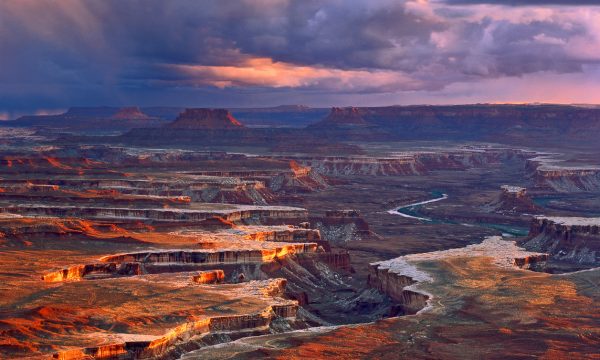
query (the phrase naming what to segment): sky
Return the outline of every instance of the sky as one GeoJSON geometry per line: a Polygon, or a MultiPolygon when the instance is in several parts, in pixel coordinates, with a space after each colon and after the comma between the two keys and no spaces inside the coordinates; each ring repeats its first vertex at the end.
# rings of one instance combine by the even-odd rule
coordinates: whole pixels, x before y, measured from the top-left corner
{"type": "Polygon", "coordinates": [[[71,106],[132,106],[260,107],[287,104],[301,104],[313,106],[372,106],[402,104],[434,104],[530,102],[561,103],[600,103],[600,5],[600,1],[528,0],[522,1],[476,0],[182,0],[1,0],[0,5],[0,119],[10,119],[22,114],[58,113],[71,106]]]}

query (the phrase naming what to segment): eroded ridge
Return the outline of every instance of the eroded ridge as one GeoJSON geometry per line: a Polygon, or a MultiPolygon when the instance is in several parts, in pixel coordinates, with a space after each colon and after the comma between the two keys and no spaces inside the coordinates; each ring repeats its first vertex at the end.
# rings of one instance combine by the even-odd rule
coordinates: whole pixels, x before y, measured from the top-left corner
{"type": "Polygon", "coordinates": [[[522,246],[528,249],[547,252],[551,255],[552,259],[561,262],[577,264],[587,267],[595,267],[600,266],[600,218],[570,217],[555,217],[537,216],[532,220],[529,234],[527,238],[522,241],[522,246]]]}
{"type": "Polygon", "coordinates": [[[418,266],[419,264],[432,261],[438,261],[450,258],[461,258],[478,257],[489,258],[494,265],[503,268],[515,268],[527,269],[544,267],[550,255],[543,253],[531,252],[517,246],[515,242],[504,240],[499,236],[486,238],[482,243],[460,248],[434,252],[408,255],[389,260],[371,264],[368,281],[371,286],[389,295],[403,305],[405,313],[413,314],[426,309],[431,302],[433,295],[426,291],[420,289],[419,284],[433,281],[432,276],[418,266]]]}
{"type": "Polygon", "coordinates": [[[69,280],[96,279],[103,277],[127,276],[157,273],[164,273],[189,271],[226,264],[238,265],[261,264],[283,259],[296,254],[313,253],[317,251],[317,244],[313,243],[293,244],[277,246],[265,249],[248,250],[240,249],[216,251],[206,250],[166,250],[108,255],[99,259],[100,263],[82,265],[78,265],[43,275],[42,280],[52,282],[69,280]]]}
{"type": "Polygon", "coordinates": [[[92,357],[96,359],[108,359],[117,357],[121,359],[171,358],[185,349],[186,351],[204,346],[206,342],[212,342],[211,338],[233,338],[253,334],[276,332],[304,325],[296,319],[298,305],[296,301],[282,299],[286,284],[286,279],[273,279],[265,281],[253,281],[236,286],[235,291],[240,291],[248,296],[260,299],[268,304],[262,308],[255,305],[248,306],[247,313],[243,310],[236,314],[221,316],[198,316],[194,320],[185,322],[172,328],[161,335],[143,334],[114,334],[105,340],[110,343],[78,349],[67,350],[56,353],[53,357],[59,359],[82,359],[92,357]]]}

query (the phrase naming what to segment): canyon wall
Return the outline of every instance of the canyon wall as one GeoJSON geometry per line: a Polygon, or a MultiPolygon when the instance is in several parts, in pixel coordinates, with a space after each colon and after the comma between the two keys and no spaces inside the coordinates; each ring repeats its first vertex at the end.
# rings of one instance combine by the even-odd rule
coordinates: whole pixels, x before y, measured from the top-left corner
{"type": "Polygon", "coordinates": [[[72,217],[119,220],[147,220],[161,222],[195,222],[220,217],[231,222],[243,222],[255,224],[276,224],[295,223],[306,221],[307,213],[305,209],[280,207],[257,207],[238,205],[228,209],[210,209],[202,210],[158,208],[139,208],[89,207],[34,205],[20,204],[1,207],[0,213],[7,213],[31,216],[45,216],[72,217]]]}
{"type": "Polygon", "coordinates": [[[418,282],[408,275],[399,274],[389,269],[378,264],[371,264],[369,270],[368,285],[386,294],[400,304],[402,314],[414,314],[426,307],[429,296],[423,293],[420,293],[406,288],[418,282]]]}
{"type": "Polygon", "coordinates": [[[427,105],[405,106],[333,108],[328,116],[307,128],[310,131],[317,133],[326,138],[344,138],[350,140],[371,140],[386,141],[409,140],[480,140],[504,143],[517,143],[525,145],[542,144],[552,141],[563,144],[578,141],[574,146],[597,146],[593,130],[600,130],[600,109],[562,105],[498,105],[479,104],[471,105],[431,106],[427,105]]]}
{"type": "Polygon", "coordinates": [[[573,192],[591,192],[600,191],[600,169],[590,168],[560,168],[559,167],[550,169],[542,168],[535,171],[533,178],[537,187],[551,189],[558,192],[568,193],[573,192]]]}
{"type": "Polygon", "coordinates": [[[522,246],[530,250],[549,253],[551,257],[558,260],[596,266],[600,265],[600,218],[556,217],[537,217],[533,219],[528,237],[522,242],[522,246]]]}
{"type": "Polygon", "coordinates": [[[459,149],[455,150],[426,151],[418,152],[403,152],[391,157],[384,158],[355,156],[351,157],[298,157],[293,159],[299,163],[309,167],[321,174],[334,176],[345,175],[364,175],[379,176],[410,175],[424,175],[432,171],[447,170],[465,170],[470,168],[497,165],[509,161],[523,161],[528,157],[527,153],[518,150],[508,149],[459,149]]]}
{"type": "Polygon", "coordinates": [[[333,244],[339,245],[347,242],[352,241],[377,237],[370,229],[368,224],[362,217],[358,211],[354,210],[331,210],[325,212],[325,216],[321,217],[310,217],[309,219],[312,226],[319,230],[323,239],[333,244]]]}

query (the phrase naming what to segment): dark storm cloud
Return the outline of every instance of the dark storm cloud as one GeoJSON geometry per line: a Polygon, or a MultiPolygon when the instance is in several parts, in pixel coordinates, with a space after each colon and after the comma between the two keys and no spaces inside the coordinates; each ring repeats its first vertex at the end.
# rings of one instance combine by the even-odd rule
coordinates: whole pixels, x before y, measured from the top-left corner
{"type": "Polygon", "coordinates": [[[480,13],[479,7],[458,7],[415,1],[379,0],[324,1],[260,0],[253,1],[131,0],[84,1],[80,0],[4,0],[0,5],[0,110],[42,107],[66,107],[72,104],[145,104],[161,99],[164,104],[197,98],[198,103],[236,101],[266,94],[296,94],[301,91],[325,94],[375,93],[441,89],[455,82],[523,75],[543,71],[562,73],[581,72],[586,65],[598,63],[593,40],[593,17],[579,24],[576,14],[569,18],[556,13],[521,19],[480,13]],[[583,56],[577,55],[577,48],[592,41],[592,50],[583,56]]]}

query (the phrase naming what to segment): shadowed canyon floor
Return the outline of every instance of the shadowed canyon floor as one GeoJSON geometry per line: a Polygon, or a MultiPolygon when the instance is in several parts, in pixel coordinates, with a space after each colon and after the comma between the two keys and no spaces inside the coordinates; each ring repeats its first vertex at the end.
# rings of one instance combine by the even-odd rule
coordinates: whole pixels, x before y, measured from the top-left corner
{"type": "MultiPolygon", "coordinates": [[[[204,130],[224,137],[222,144],[147,146],[150,138],[127,140],[135,131],[103,143],[87,137],[44,135],[29,129],[0,129],[9,136],[1,142],[0,174],[0,358],[117,359],[384,358],[489,359],[522,358],[597,358],[600,345],[600,232],[600,173],[596,150],[535,147],[462,141],[379,140],[374,129],[369,143],[352,137],[323,145],[335,147],[336,151],[323,152],[297,142],[286,148],[286,140],[295,135],[289,128],[273,145],[256,144],[255,133],[224,110],[185,111],[174,124],[159,124],[174,134],[186,130],[191,140],[205,137],[204,130]]],[[[326,121],[341,133],[371,126],[380,112],[334,109],[326,121]]],[[[113,115],[144,118],[140,109],[126,109],[113,115]]],[[[315,132],[323,124],[303,130],[315,132]]],[[[143,130],[154,134],[161,129],[143,130]]]]}

